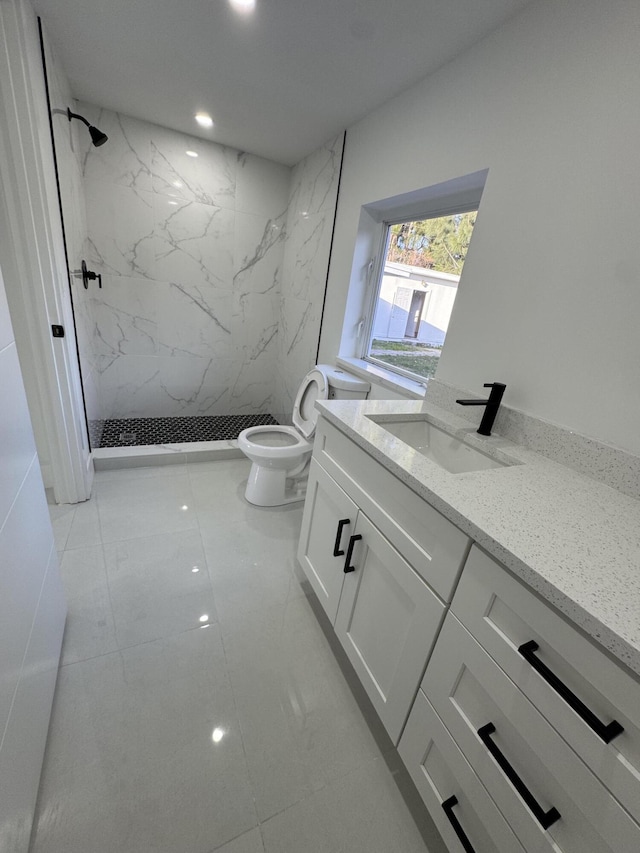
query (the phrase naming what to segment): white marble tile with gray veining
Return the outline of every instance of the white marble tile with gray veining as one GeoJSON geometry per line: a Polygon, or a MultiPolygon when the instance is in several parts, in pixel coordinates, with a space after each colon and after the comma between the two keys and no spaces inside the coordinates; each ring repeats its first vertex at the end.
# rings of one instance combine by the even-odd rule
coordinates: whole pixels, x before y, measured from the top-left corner
{"type": "Polygon", "coordinates": [[[271,218],[277,218],[286,214],[292,170],[288,167],[247,153],[239,153],[237,161],[236,192],[236,211],[271,218]]]}
{"type": "Polygon", "coordinates": [[[291,215],[298,216],[310,215],[334,209],[337,195],[337,183],[340,169],[343,141],[343,135],[341,134],[333,140],[315,151],[294,168],[292,176],[289,209],[291,215]]]}
{"type": "Polygon", "coordinates": [[[228,209],[181,199],[175,199],[155,194],[154,199],[154,234],[155,260],[152,277],[161,281],[204,283],[225,289],[231,289],[233,259],[234,213],[228,209]]]}
{"type": "Polygon", "coordinates": [[[220,414],[228,412],[228,398],[231,367],[230,362],[211,358],[189,357],[164,357],[118,356],[101,375],[101,384],[108,416],[117,418],[138,417],[182,416],[220,414]]]}
{"type": "Polygon", "coordinates": [[[154,192],[176,199],[182,199],[235,210],[236,174],[238,151],[163,128],[155,128],[151,142],[152,172],[152,187],[154,192]]]}
{"type": "Polygon", "coordinates": [[[270,294],[246,293],[234,295],[233,342],[232,370],[229,394],[230,411],[242,413],[263,412],[270,411],[278,346],[279,323],[278,318],[278,299],[270,294]]]}
{"type": "Polygon", "coordinates": [[[140,121],[85,102],[78,102],[76,110],[108,136],[108,141],[105,145],[95,148],[87,138],[82,163],[84,176],[89,181],[99,181],[146,191],[152,191],[151,168],[150,132],[152,126],[140,121]]]}
{"type": "Polygon", "coordinates": [[[284,260],[282,278],[282,292],[285,297],[295,297],[313,302],[322,301],[325,287],[333,221],[333,210],[328,212],[289,219],[287,237],[288,242],[284,260]]]}
{"type": "Polygon", "coordinates": [[[166,399],[163,408],[169,415],[184,416],[192,416],[221,414],[229,412],[228,398],[230,377],[232,366],[229,361],[212,358],[172,358],[161,359],[160,380],[160,388],[166,399]]]}
{"type": "Polygon", "coordinates": [[[85,182],[88,230],[90,253],[87,264],[103,274],[144,277],[152,277],[152,267],[155,259],[153,205],[153,194],[129,187],[91,180],[85,182]]]}
{"type": "Polygon", "coordinates": [[[294,365],[305,365],[315,357],[319,332],[320,316],[322,302],[310,302],[293,298],[283,298],[281,302],[280,315],[280,338],[279,342],[280,354],[289,370],[294,365]]]}
{"type": "Polygon", "coordinates": [[[234,292],[242,294],[252,292],[273,294],[279,292],[285,236],[284,218],[270,219],[243,213],[236,213],[234,244],[234,269],[233,282],[234,292]]]}
{"type": "Polygon", "coordinates": [[[145,279],[113,276],[105,275],[103,279],[103,288],[94,292],[92,299],[92,317],[94,324],[94,348],[100,355],[155,355],[158,351],[158,335],[156,283],[145,279]]]}
{"type": "Polygon", "coordinates": [[[248,414],[271,413],[273,408],[273,397],[274,379],[273,370],[266,359],[261,361],[248,359],[242,361],[238,360],[233,361],[231,379],[229,389],[229,410],[236,414],[248,414]]]}
{"type": "Polygon", "coordinates": [[[230,291],[219,289],[207,283],[196,284],[169,282],[158,282],[154,284],[158,295],[157,306],[159,329],[159,354],[164,356],[201,357],[229,359],[231,351],[231,334],[233,295],[230,291]]]}

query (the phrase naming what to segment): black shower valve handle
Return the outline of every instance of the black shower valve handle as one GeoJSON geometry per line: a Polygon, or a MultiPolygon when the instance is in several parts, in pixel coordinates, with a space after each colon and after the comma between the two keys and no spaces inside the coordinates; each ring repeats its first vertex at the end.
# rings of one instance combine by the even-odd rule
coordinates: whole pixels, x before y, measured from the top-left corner
{"type": "Polygon", "coordinates": [[[101,274],[95,272],[88,269],[86,262],[83,258],[81,265],[82,277],[83,284],[85,289],[89,289],[88,288],[89,281],[98,281],[98,287],[102,289],[102,278],[101,274]]]}

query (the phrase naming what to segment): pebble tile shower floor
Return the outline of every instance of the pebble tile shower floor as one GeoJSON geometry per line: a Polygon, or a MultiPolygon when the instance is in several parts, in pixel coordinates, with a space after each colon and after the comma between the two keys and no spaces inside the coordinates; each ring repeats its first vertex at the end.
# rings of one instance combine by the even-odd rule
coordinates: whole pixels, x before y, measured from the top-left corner
{"type": "Polygon", "coordinates": [[[102,435],[96,445],[102,447],[136,446],[236,439],[241,431],[252,426],[278,424],[271,414],[170,417],[123,419],[107,419],[103,422],[92,422],[90,432],[94,436],[102,435]]]}
{"type": "Polygon", "coordinates": [[[31,853],[377,853],[445,853],[410,780],[335,640],[294,558],[303,506],[264,509],[248,505],[243,496],[250,463],[242,459],[98,472],[90,502],[50,507],[69,609],[31,853]]]}

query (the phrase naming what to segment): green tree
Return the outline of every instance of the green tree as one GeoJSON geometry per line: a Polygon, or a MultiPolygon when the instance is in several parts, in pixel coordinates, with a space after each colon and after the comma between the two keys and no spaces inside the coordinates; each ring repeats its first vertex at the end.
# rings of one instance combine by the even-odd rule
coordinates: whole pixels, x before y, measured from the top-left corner
{"type": "Polygon", "coordinates": [[[391,227],[391,237],[387,256],[387,260],[454,274],[460,274],[466,257],[476,219],[477,211],[397,224],[391,227]]]}

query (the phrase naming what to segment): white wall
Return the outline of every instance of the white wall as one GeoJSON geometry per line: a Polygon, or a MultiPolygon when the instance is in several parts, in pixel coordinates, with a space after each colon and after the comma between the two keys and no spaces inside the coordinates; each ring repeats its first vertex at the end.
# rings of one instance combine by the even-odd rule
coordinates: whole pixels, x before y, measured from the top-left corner
{"type": "Polygon", "coordinates": [[[637,253],[637,216],[639,192],[636,163],[640,124],[638,104],[640,5],[636,0],[566,0],[562,3],[540,0],[458,59],[348,129],[320,358],[329,362],[338,354],[361,206],[488,168],[489,173],[437,377],[445,383],[480,392],[483,381],[502,380],[508,385],[505,401],[511,406],[640,455],[640,391],[637,349],[640,292],[637,253]]]}
{"type": "Polygon", "coordinates": [[[0,413],[0,849],[12,853],[27,853],[54,689],[66,612],[53,537],[3,283],[0,274],[0,386],[4,396],[0,413]]]}

